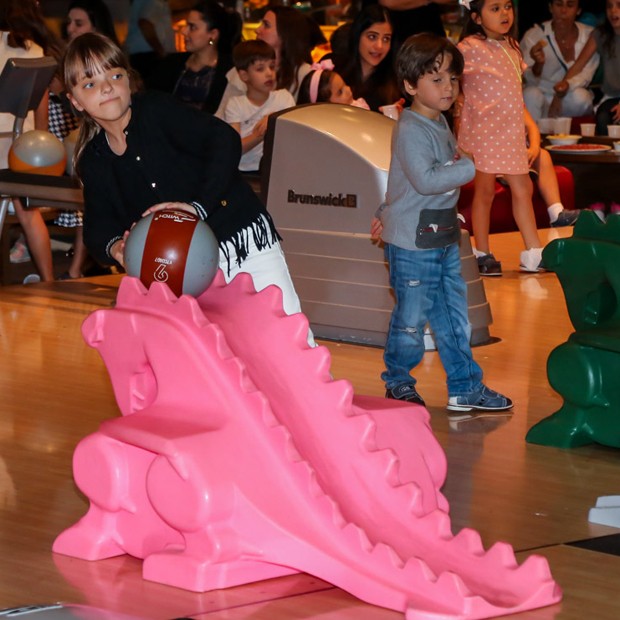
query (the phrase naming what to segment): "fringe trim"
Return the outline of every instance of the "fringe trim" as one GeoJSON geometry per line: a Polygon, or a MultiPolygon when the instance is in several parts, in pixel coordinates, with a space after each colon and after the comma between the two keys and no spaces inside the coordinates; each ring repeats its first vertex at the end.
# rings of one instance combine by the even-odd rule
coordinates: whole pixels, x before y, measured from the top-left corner
{"type": "Polygon", "coordinates": [[[233,236],[225,240],[220,241],[219,246],[222,253],[225,257],[227,262],[227,275],[230,275],[231,263],[231,259],[239,267],[248,256],[250,244],[250,234],[258,251],[271,246],[281,240],[271,216],[267,213],[260,213],[257,218],[249,225],[233,234],[233,236]]]}

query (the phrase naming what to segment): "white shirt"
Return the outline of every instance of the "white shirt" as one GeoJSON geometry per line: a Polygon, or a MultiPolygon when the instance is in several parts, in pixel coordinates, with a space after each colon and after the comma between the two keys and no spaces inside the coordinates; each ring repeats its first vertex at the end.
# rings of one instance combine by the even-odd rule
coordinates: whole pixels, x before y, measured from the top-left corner
{"type": "MultiPolygon", "coordinates": [[[[552,94],[554,85],[563,79],[567,69],[573,65],[574,61],[566,62],[561,55],[560,48],[549,20],[533,27],[526,31],[520,45],[524,60],[528,67],[524,74],[526,85],[531,86],[537,86],[545,93],[552,94]],[[534,62],[530,54],[530,49],[541,40],[545,40],[547,44],[543,49],[545,56],[545,61],[541,75],[537,77],[533,74],[532,69],[534,62]]],[[[599,62],[599,54],[594,55],[579,74],[569,80],[570,88],[587,87],[591,82],[599,62]]],[[[592,27],[575,21],[579,33],[575,46],[575,59],[577,58],[585,45],[593,29],[592,27]]]]}
{"type": "MultiPolygon", "coordinates": [[[[224,119],[225,110],[229,100],[235,96],[245,95],[247,91],[246,85],[239,76],[237,69],[234,67],[227,72],[226,77],[228,82],[218,109],[215,114],[218,118],[224,119]]],[[[302,63],[297,70],[297,84],[293,83],[289,89],[295,101],[297,99],[299,88],[304,78],[311,70],[311,66],[306,63],[302,63]]]]}
{"type": "MultiPolygon", "coordinates": [[[[270,93],[268,98],[263,105],[257,106],[250,101],[246,95],[235,96],[228,100],[224,113],[224,120],[229,123],[239,123],[241,139],[247,137],[253,130],[256,124],[264,117],[287,108],[295,106],[295,101],[290,92],[285,89],[279,89],[270,93]]],[[[258,171],[263,152],[263,141],[242,155],[239,167],[240,171],[258,171]]]]}

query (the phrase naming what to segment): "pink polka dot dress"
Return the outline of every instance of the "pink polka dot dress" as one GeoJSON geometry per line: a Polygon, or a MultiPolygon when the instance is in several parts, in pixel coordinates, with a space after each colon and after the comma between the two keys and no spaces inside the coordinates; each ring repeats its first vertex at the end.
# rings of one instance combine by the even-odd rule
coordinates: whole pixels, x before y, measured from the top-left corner
{"type": "Polygon", "coordinates": [[[497,174],[528,174],[528,165],[521,74],[524,69],[521,57],[507,40],[484,39],[475,35],[466,38],[457,45],[465,59],[465,68],[462,81],[464,100],[458,138],[459,146],[474,155],[476,169],[482,172],[497,174]]]}

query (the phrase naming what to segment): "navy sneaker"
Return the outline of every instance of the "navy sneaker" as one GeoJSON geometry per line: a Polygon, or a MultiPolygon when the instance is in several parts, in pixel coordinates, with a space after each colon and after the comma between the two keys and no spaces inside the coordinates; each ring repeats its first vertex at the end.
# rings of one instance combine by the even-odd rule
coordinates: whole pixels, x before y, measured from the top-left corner
{"type": "Polygon", "coordinates": [[[453,411],[504,411],[512,408],[513,404],[512,400],[485,386],[481,385],[479,389],[468,394],[449,397],[447,409],[453,411]]]}
{"type": "Polygon", "coordinates": [[[553,222],[551,224],[552,227],[558,227],[573,226],[576,222],[580,214],[581,210],[571,210],[563,209],[559,214],[557,219],[553,222]]]}
{"type": "Polygon", "coordinates": [[[425,406],[425,402],[415,389],[414,385],[410,384],[401,384],[391,388],[387,388],[385,398],[409,402],[420,405],[425,406]]]}
{"type": "Polygon", "coordinates": [[[502,271],[501,262],[496,260],[493,254],[489,253],[479,257],[478,256],[477,260],[480,276],[502,276],[502,271]]]}

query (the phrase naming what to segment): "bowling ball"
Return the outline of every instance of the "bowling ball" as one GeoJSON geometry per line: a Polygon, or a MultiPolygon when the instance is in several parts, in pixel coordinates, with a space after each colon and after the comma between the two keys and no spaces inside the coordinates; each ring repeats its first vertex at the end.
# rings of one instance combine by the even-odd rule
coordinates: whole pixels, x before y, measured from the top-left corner
{"type": "Polygon", "coordinates": [[[196,216],[181,210],[167,209],[150,214],[138,221],[131,231],[125,243],[125,267],[128,274],[139,278],[147,288],[153,282],[164,282],[178,296],[185,294],[197,297],[207,289],[215,276],[219,265],[219,248],[217,240],[210,227],[196,216]]]}
{"type": "Polygon", "coordinates": [[[10,148],[8,158],[9,168],[16,172],[21,172],[47,175],[60,176],[65,172],[66,162],[66,153],[62,142],[50,132],[39,130],[32,130],[21,134],[13,143],[10,148]]]}

